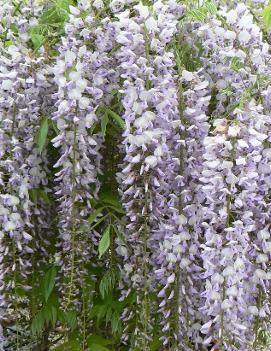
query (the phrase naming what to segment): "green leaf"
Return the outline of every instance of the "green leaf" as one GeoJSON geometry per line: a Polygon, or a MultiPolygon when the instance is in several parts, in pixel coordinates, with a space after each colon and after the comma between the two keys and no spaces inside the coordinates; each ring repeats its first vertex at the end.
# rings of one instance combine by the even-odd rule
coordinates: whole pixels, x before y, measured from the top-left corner
{"type": "Polygon", "coordinates": [[[33,335],[40,335],[45,325],[46,321],[46,314],[45,316],[44,310],[42,310],[38,312],[34,317],[31,324],[31,331],[33,335]]]}
{"type": "Polygon", "coordinates": [[[217,8],[216,4],[212,1],[208,1],[205,6],[206,9],[208,14],[215,15],[217,14],[217,8]]]}
{"type": "Polygon", "coordinates": [[[271,28],[271,4],[269,4],[263,11],[262,13],[263,19],[264,24],[267,30],[270,30],[271,28]]]}
{"type": "Polygon", "coordinates": [[[101,305],[97,305],[96,315],[97,317],[98,321],[105,317],[107,312],[107,308],[108,309],[107,305],[103,304],[101,305]]]}
{"type": "Polygon", "coordinates": [[[53,327],[54,326],[55,326],[57,319],[57,310],[55,306],[50,306],[51,308],[50,321],[53,327]]]}
{"type": "Polygon", "coordinates": [[[30,198],[36,205],[38,201],[38,193],[37,189],[30,189],[29,192],[30,198]]]}
{"type": "Polygon", "coordinates": [[[109,351],[111,350],[106,347],[102,345],[96,344],[92,344],[90,345],[89,346],[91,351],[109,351]]]}
{"type": "Polygon", "coordinates": [[[114,287],[118,278],[118,272],[114,269],[110,269],[112,270],[107,271],[102,278],[99,287],[100,293],[103,299],[104,299],[105,295],[109,293],[109,291],[113,290],[114,287]]]}
{"type": "Polygon", "coordinates": [[[150,351],[156,351],[160,350],[161,345],[162,347],[162,342],[159,338],[161,337],[158,335],[156,335],[153,339],[150,345],[150,351]]]}
{"type": "Polygon", "coordinates": [[[104,208],[105,207],[100,207],[102,208],[99,208],[92,212],[90,216],[88,218],[88,224],[90,225],[96,220],[97,216],[101,213],[104,208]]]}
{"type": "Polygon", "coordinates": [[[48,193],[45,191],[41,189],[38,189],[38,194],[41,200],[42,199],[45,203],[50,204],[51,202],[51,201],[48,196],[48,193]]]}
{"type": "Polygon", "coordinates": [[[107,113],[106,113],[102,116],[101,121],[101,128],[103,137],[105,137],[106,133],[107,125],[109,121],[109,119],[107,113]]]}
{"type": "Polygon", "coordinates": [[[102,192],[100,193],[100,197],[101,201],[105,204],[108,204],[114,207],[115,208],[121,209],[122,207],[122,205],[116,196],[115,197],[112,193],[107,191],[108,192],[102,192]]]}
{"type": "Polygon", "coordinates": [[[53,349],[51,350],[54,351],[82,351],[82,349],[80,345],[80,342],[76,340],[70,340],[60,345],[53,349]]]}
{"type": "Polygon", "coordinates": [[[217,13],[217,9],[216,4],[212,1],[210,0],[208,1],[198,8],[191,10],[187,12],[187,16],[193,20],[198,20],[196,21],[204,22],[210,14],[211,15],[216,15],[217,13]]]}
{"type": "Polygon", "coordinates": [[[109,109],[106,110],[109,116],[118,124],[120,128],[124,129],[125,127],[125,123],[121,117],[116,113],[113,111],[109,109]]]}
{"type": "Polygon", "coordinates": [[[231,67],[230,65],[231,69],[232,69],[236,72],[238,72],[243,66],[244,68],[244,65],[240,60],[238,57],[233,57],[231,63],[231,67]]]}
{"type": "Polygon", "coordinates": [[[44,36],[41,34],[33,33],[32,31],[31,35],[31,39],[33,44],[34,49],[37,50],[43,45],[44,41],[44,36]]]}
{"type": "Polygon", "coordinates": [[[120,315],[117,311],[115,311],[112,316],[111,321],[111,326],[113,335],[114,334],[121,334],[122,330],[122,324],[121,320],[120,315]]]}
{"type": "Polygon", "coordinates": [[[104,232],[103,233],[99,243],[98,249],[99,255],[99,257],[100,259],[109,248],[110,246],[110,225],[108,225],[108,226],[104,232]]]}
{"type": "Polygon", "coordinates": [[[46,203],[48,204],[51,203],[51,202],[48,196],[48,193],[41,189],[36,188],[29,190],[29,194],[32,201],[36,204],[37,204],[38,200],[41,199],[46,203]]]}
{"type": "Polygon", "coordinates": [[[38,149],[40,153],[42,152],[46,143],[48,132],[48,117],[46,117],[42,120],[37,136],[37,141],[38,149]]]}
{"type": "Polygon", "coordinates": [[[42,280],[41,287],[43,296],[45,300],[45,302],[47,302],[49,297],[53,290],[55,285],[56,271],[56,270],[55,266],[52,266],[47,272],[42,280]]]}
{"type": "Polygon", "coordinates": [[[114,341],[112,340],[105,339],[105,338],[99,335],[98,335],[92,334],[94,335],[90,335],[87,339],[87,343],[89,347],[94,344],[98,344],[104,346],[106,346],[114,343],[114,341]]]}
{"type": "Polygon", "coordinates": [[[77,317],[75,312],[73,311],[67,311],[65,314],[65,319],[67,323],[70,327],[72,329],[74,329],[77,325],[77,317]]]}

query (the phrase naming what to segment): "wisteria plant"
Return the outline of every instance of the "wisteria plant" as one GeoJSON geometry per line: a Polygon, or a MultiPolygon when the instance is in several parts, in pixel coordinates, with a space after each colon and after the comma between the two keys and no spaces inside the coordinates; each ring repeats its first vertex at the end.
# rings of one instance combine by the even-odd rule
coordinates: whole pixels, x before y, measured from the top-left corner
{"type": "Polygon", "coordinates": [[[271,346],[271,119],[271,2],[263,0],[243,1],[225,0],[0,0],[0,351],[269,351],[271,346]]]}

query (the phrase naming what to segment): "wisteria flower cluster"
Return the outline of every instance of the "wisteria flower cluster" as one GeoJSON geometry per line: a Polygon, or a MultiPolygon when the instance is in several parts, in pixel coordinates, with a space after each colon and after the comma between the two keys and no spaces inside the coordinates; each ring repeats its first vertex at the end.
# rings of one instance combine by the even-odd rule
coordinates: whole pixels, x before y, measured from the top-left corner
{"type": "Polygon", "coordinates": [[[269,1],[183,1],[85,0],[23,1],[0,0],[0,311],[0,350],[14,351],[85,350],[178,351],[208,350],[217,351],[244,351],[269,350],[271,343],[270,307],[271,217],[271,57],[269,28],[263,26],[271,16],[269,1]]]}

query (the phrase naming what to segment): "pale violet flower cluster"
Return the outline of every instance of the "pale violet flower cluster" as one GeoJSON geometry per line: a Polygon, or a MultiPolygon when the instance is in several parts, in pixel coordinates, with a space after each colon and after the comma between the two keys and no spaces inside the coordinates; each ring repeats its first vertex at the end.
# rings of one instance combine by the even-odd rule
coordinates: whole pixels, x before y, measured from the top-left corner
{"type": "MultiPolygon", "coordinates": [[[[54,147],[59,148],[59,158],[54,166],[56,170],[55,177],[56,186],[55,193],[59,202],[59,227],[62,256],[61,265],[64,276],[70,276],[68,284],[69,291],[76,295],[76,279],[81,282],[80,273],[75,280],[75,265],[79,266],[96,253],[99,237],[95,238],[95,233],[85,233],[78,238],[79,228],[91,213],[93,206],[93,201],[97,200],[100,184],[98,178],[101,173],[101,158],[102,136],[100,132],[90,132],[100,125],[98,110],[110,102],[112,91],[118,82],[118,75],[114,69],[108,53],[112,48],[114,41],[114,34],[109,28],[109,18],[103,18],[98,26],[93,27],[95,20],[95,8],[90,6],[89,2],[80,2],[79,8],[71,7],[70,17],[65,27],[66,36],[62,38],[59,48],[59,54],[56,64],[53,68],[55,82],[59,88],[54,97],[56,110],[53,114],[53,118],[59,131],[58,135],[52,140],[54,147]],[[82,16],[88,10],[89,16],[82,16]],[[95,49],[91,48],[94,43],[95,49]]],[[[71,303],[69,295],[66,303],[71,303]]]]}
{"type": "MultiPolygon", "coordinates": [[[[1,319],[20,319],[24,314],[22,309],[13,310],[15,299],[18,306],[24,300],[15,294],[18,288],[26,291],[30,289],[27,280],[32,271],[38,269],[41,261],[32,267],[32,253],[40,250],[45,254],[45,238],[48,233],[48,226],[43,216],[31,197],[31,191],[41,187],[46,187],[47,183],[46,167],[44,157],[39,153],[36,138],[41,120],[48,111],[47,104],[50,99],[50,68],[45,65],[43,57],[37,58],[31,57],[31,51],[26,47],[27,33],[29,22],[17,16],[11,16],[16,7],[11,1],[1,2],[1,21],[6,22],[5,35],[10,44],[7,48],[2,41],[0,45],[0,87],[1,91],[0,104],[0,122],[1,126],[0,133],[0,233],[1,261],[0,265],[1,283],[1,319]],[[39,223],[39,230],[34,231],[35,223],[39,223]],[[20,31],[14,35],[14,25],[20,31]],[[41,234],[43,228],[47,229],[41,234]]],[[[36,11],[32,11],[31,4],[25,3],[21,10],[28,17],[37,15],[36,11]]],[[[5,30],[1,25],[1,34],[5,30]]]]}
{"type": "MultiPolygon", "coordinates": [[[[186,5],[175,0],[160,0],[147,3],[130,0],[81,0],[69,8],[69,16],[60,41],[54,48],[55,56],[49,56],[44,46],[34,52],[31,42],[31,28],[38,25],[44,6],[37,0],[24,1],[18,10],[12,0],[0,0],[0,309],[0,323],[6,319],[31,319],[26,297],[18,297],[17,288],[29,291],[29,274],[41,272],[43,263],[60,265],[56,284],[64,311],[89,309],[91,317],[93,303],[91,299],[83,307],[82,290],[88,296],[94,296],[99,277],[93,274],[89,285],[89,265],[107,272],[120,270],[120,280],[116,282],[112,296],[120,296],[119,306],[135,296],[135,301],[126,305],[121,315],[123,328],[120,342],[126,349],[148,351],[156,342],[160,342],[159,350],[181,351],[204,350],[252,351],[258,347],[259,337],[270,328],[271,190],[271,64],[270,47],[260,25],[262,9],[269,1],[212,1],[219,11],[199,21],[194,20],[190,8],[207,6],[204,0],[186,5]],[[124,130],[118,134],[120,154],[110,160],[118,170],[117,176],[119,199],[123,208],[113,209],[94,230],[88,223],[97,223],[105,209],[103,202],[104,170],[107,175],[109,129],[117,125],[124,130]],[[109,224],[110,230],[118,225],[119,235],[110,231],[103,257],[99,257],[104,228],[109,224]],[[45,123],[45,141],[39,141],[41,127],[45,123]],[[48,245],[55,243],[55,258],[48,250],[48,245]],[[118,222],[111,223],[113,214],[118,222]]],[[[0,324],[0,350],[4,349],[2,328],[0,324]]],[[[79,329],[82,320],[78,315],[79,329]]],[[[90,329],[94,320],[90,317],[90,329]]]]}

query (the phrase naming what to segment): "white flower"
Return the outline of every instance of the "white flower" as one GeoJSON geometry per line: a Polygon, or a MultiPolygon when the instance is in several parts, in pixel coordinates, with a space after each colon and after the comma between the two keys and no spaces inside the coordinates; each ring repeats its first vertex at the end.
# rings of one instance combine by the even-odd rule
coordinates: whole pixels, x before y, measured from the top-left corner
{"type": "Polygon", "coordinates": [[[269,260],[267,255],[265,254],[259,254],[257,258],[256,257],[256,262],[259,263],[265,263],[269,261],[267,260],[269,260]]]}
{"type": "Polygon", "coordinates": [[[155,156],[149,155],[151,156],[147,156],[145,159],[145,163],[149,165],[150,167],[154,167],[156,166],[158,162],[157,163],[157,158],[155,156]]]}
{"type": "Polygon", "coordinates": [[[137,118],[134,123],[135,127],[140,128],[144,128],[148,127],[150,121],[153,121],[155,119],[155,115],[154,113],[150,111],[147,111],[143,113],[141,117],[137,118]]]}
{"type": "Polygon", "coordinates": [[[145,23],[145,25],[149,32],[150,31],[157,31],[158,29],[157,21],[152,17],[151,17],[147,19],[145,23]]]}
{"type": "Polygon", "coordinates": [[[69,91],[68,94],[69,98],[75,100],[80,100],[82,97],[81,91],[78,89],[73,89],[69,91]]]}
{"type": "Polygon", "coordinates": [[[175,280],[175,273],[172,273],[167,279],[167,283],[170,284],[172,284],[175,280]]]}
{"type": "Polygon", "coordinates": [[[4,225],[4,230],[7,231],[12,231],[16,229],[16,225],[15,223],[11,221],[7,221],[4,225]]]}
{"type": "Polygon", "coordinates": [[[180,266],[181,268],[185,268],[191,264],[191,261],[190,260],[186,258],[182,258],[180,262],[180,266]]]}
{"type": "Polygon", "coordinates": [[[88,81],[85,79],[79,79],[81,80],[77,80],[76,83],[76,87],[83,92],[86,88],[88,84],[88,81]]]}
{"type": "Polygon", "coordinates": [[[256,316],[260,313],[259,312],[257,306],[249,306],[248,308],[248,312],[253,315],[256,316]]]}
{"type": "Polygon", "coordinates": [[[178,215],[177,220],[178,221],[176,221],[178,225],[185,225],[187,222],[187,218],[182,214],[180,215],[178,215]]]}
{"type": "Polygon", "coordinates": [[[133,163],[138,163],[139,162],[141,158],[140,154],[136,154],[138,155],[134,156],[130,162],[133,163]]]}
{"type": "Polygon", "coordinates": [[[264,248],[265,248],[264,252],[271,253],[271,241],[269,241],[265,243],[264,248]]]}
{"type": "Polygon", "coordinates": [[[240,157],[236,159],[236,164],[239,165],[245,165],[246,163],[246,158],[242,157],[240,157]]]}
{"type": "Polygon", "coordinates": [[[217,273],[215,273],[211,278],[212,282],[215,283],[222,284],[224,282],[224,278],[221,274],[217,273]]]}
{"type": "Polygon", "coordinates": [[[70,51],[66,51],[65,54],[65,62],[71,64],[76,60],[76,54],[73,52],[69,50],[70,51]]]}
{"type": "Polygon", "coordinates": [[[114,12],[118,12],[121,11],[124,7],[126,1],[124,0],[113,0],[112,2],[111,0],[109,7],[110,5],[110,9],[114,12]]]}
{"type": "Polygon", "coordinates": [[[61,114],[69,111],[69,104],[67,100],[64,100],[59,104],[58,109],[59,113],[61,114]]]}
{"type": "Polygon", "coordinates": [[[80,72],[76,71],[72,71],[71,73],[70,71],[69,78],[70,80],[74,81],[78,81],[81,77],[81,76],[80,72]]]}
{"type": "Polygon", "coordinates": [[[102,0],[96,0],[93,2],[93,6],[97,9],[99,10],[104,8],[104,4],[102,0]]]}
{"type": "Polygon", "coordinates": [[[156,157],[160,157],[164,154],[163,150],[161,146],[157,146],[157,147],[154,152],[154,154],[156,157]]]}
{"type": "Polygon", "coordinates": [[[211,320],[209,321],[202,326],[201,329],[200,329],[203,334],[207,334],[210,328],[213,323],[213,321],[211,320]]]}
{"type": "Polygon", "coordinates": [[[12,80],[4,80],[2,83],[2,89],[4,90],[8,90],[8,91],[12,90],[13,83],[12,80]]]}
{"type": "Polygon", "coordinates": [[[266,272],[264,270],[260,269],[256,269],[255,272],[255,276],[260,279],[265,279],[266,277],[266,272]]]}
{"type": "Polygon", "coordinates": [[[131,264],[125,263],[124,266],[124,268],[127,273],[131,273],[133,269],[133,266],[131,264]]]}
{"type": "Polygon", "coordinates": [[[14,206],[18,205],[20,201],[19,198],[13,195],[8,195],[8,200],[7,202],[9,206],[14,206]]]}
{"type": "Polygon", "coordinates": [[[70,13],[74,15],[74,16],[78,16],[80,14],[80,10],[79,9],[75,7],[70,5],[69,7],[70,11],[70,13]]]}
{"type": "Polygon", "coordinates": [[[226,290],[227,295],[231,296],[235,296],[235,298],[238,294],[238,290],[236,286],[234,285],[232,286],[226,290]]]}
{"type": "Polygon", "coordinates": [[[10,218],[11,220],[15,222],[20,220],[21,218],[20,214],[16,212],[15,213],[11,213],[10,218]]]}
{"type": "Polygon", "coordinates": [[[149,11],[148,7],[141,4],[137,4],[139,5],[134,6],[134,10],[135,9],[139,12],[139,16],[143,19],[146,19],[149,15],[149,11]]]}
{"type": "Polygon", "coordinates": [[[236,33],[232,31],[231,31],[228,30],[224,32],[224,38],[230,40],[235,40],[236,38],[236,33]]]}
{"type": "Polygon", "coordinates": [[[176,263],[177,261],[177,257],[172,253],[168,253],[167,256],[167,261],[171,263],[176,263]]]}
{"type": "Polygon", "coordinates": [[[269,160],[271,160],[271,148],[266,148],[268,149],[263,150],[263,156],[269,160]]]}
{"type": "Polygon", "coordinates": [[[193,73],[186,70],[183,70],[182,73],[182,78],[187,81],[192,81],[194,79],[194,75],[193,73]]]}
{"type": "Polygon", "coordinates": [[[268,226],[265,227],[265,228],[258,232],[257,237],[260,240],[265,240],[270,238],[270,231],[268,230],[268,226]]]}
{"type": "Polygon", "coordinates": [[[232,24],[236,23],[237,19],[238,19],[238,15],[236,11],[237,10],[230,10],[226,15],[227,19],[227,23],[230,24],[232,24]]]}
{"type": "Polygon", "coordinates": [[[238,256],[234,264],[235,269],[243,269],[245,266],[244,262],[243,261],[243,260],[239,257],[238,256]]]}
{"type": "Polygon", "coordinates": [[[223,273],[222,273],[224,277],[231,276],[235,274],[235,269],[231,266],[226,267],[223,271],[223,273]]]}
{"type": "Polygon", "coordinates": [[[238,36],[239,40],[243,43],[241,44],[247,44],[251,38],[251,35],[246,30],[242,30],[239,34],[238,36]]]}
{"type": "Polygon", "coordinates": [[[239,126],[235,125],[233,126],[229,126],[228,131],[228,135],[231,137],[235,137],[239,134],[241,129],[240,128],[239,126]]]}
{"type": "Polygon", "coordinates": [[[81,97],[81,99],[79,101],[79,107],[82,109],[87,109],[87,107],[88,107],[90,103],[90,99],[86,97],[81,97]]]}
{"type": "Polygon", "coordinates": [[[222,302],[221,307],[224,311],[225,310],[228,309],[232,307],[232,305],[229,299],[226,299],[222,302]]]}
{"type": "Polygon", "coordinates": [[[241,139],[237,141],[238,144],[240,148],[248,148],[249,147],[248,143],[244,140],[241,139]]]}

